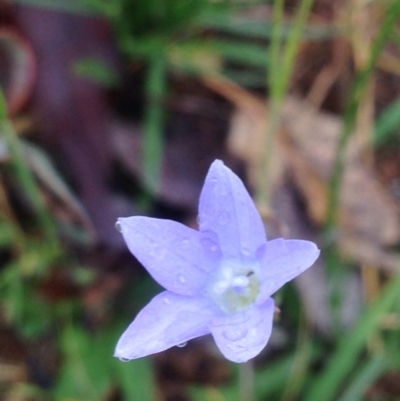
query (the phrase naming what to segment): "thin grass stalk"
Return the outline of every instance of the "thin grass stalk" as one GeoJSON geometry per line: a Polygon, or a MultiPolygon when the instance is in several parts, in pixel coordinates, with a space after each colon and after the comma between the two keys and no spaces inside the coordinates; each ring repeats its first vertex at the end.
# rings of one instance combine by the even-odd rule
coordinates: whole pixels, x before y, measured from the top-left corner
{"type": "MultiPolygon", "coordinates": [[[[327,216],[326,231],[326,238],[330,239],[334,238],[334,232],[339,222],[340,192],[341,184],[343,179],[345,163],[345,152],[349,141],[355,130],[359,111],[363,95],[368,91],[370,80],[379,57],[391,33],[395,23],[400,13],[400,2],[394,1],[389,7],[378,35],[372,45],[370,57],[365,66],[358,74],[350,91],[349,98],[344,114],[343,121],[343,130],[340,138],[332,175],[329,187],[327,216]]],[[[333,290],[331,295],[332,327],[334,332],[339,336],[341,328],[341,299],[342,286],[344,278],[344,271],[338,268],[343,264],[334,244],[331,240],[326,250],[327,266],[329,272],[333,290]]]]}
{"type": "Polygon", "coordinates": [[[53,218],[51,217],[41,194],[36,183],[34,176],[27,166],[21,143],[15,131],[13,126],[7,117],[5,97],[0,90],[0,126],[8,145],[11,156],[11,162],[16,178],[25,192],[36,212],[38,222],[42,229],[46,238],[49,248],[55,251],[58,249],[58,242],[56,234],[56,230],[53,218]]]}
{"type": "Polygon", "coordinates": [[[339,341],[336,351],[329,359],[327,366],[323,372],[315,378],[314,383],[304,398],[304,400],[311,401],[331,401],[337,399],[336,395],[338,391],[357,364],[357,361],[367,342],[379,329],[383,315],[389,312],[399,297],[400,273],[391,280],[391,281],[383,291],[381,297],[365,311],[354,328],[350,333],[344,333],[339,341]]]}
{"type": "Polygon", "coordinates": [[[167,63],[165,53],[154,51],[152,56],[149,61],[149,68],[146,80],[146,89],[147,101],[144,124],[143,153],[143,163],[145,178],[145,183],[148,189],[154,192],[157,190],[160,184],[160,177],[163,149],[163,132],[165,117],[164,103],[166,94],[166,75],[167,63]]]}
{"type": "Polygon", "coordinates": [[[303,0],[300,4],[299,9],[296,15],[292,29],[290,32],[283,59],[281,82],[282,87],[281,92],[282,92],[281,96],[284,97],[287,91],[293,71],[295,64],[295,59],[298,53],[299,46],[303,33],[305,27],[313,4],[315,0],[303,0]]]}
{"type": "Polygon", "coordinates": [[[84,357],[82,354],[82,347],[88,346],[84,343],[84,339],[80,330],[74,321],[73,307],[69,305],[65,309],[65,313],[64,317],[65,321],[65,325],[60,334],[60,347],[63,353],[65,359],[64,364],[64,368],[70,364],[73,368],[74,376],[73,374],[74,385],[85,390],[86,395],[92,400],[101,399],[101,394],[90,376],[86,366],[85,365],[84,357]]]}
{"type": "Polygon", "coordinates": [[[348,387],[337,401],[362,401],[365,392],[371,385],[381,375],[389,368],[387,359],[385,354],[380,354],[372,355],[370,359],[366,362],[362,364],[357,371],[355,377],[353,377],[348,387]]]}
{"type": "Polygon", "coordinates": [[[400,15],[400,1],[395,1],[391,2],[377,37],[372,46],[370,58],[366,66],[358,75],[351,90],[348,101],[343,120],[344,126],[339,142],[336,158],[330,185],[330,189],[328,203],[327,229],[329,234],[337,225],[339,213],[340,188],[344,172],[345,156],[345,152],[349,140],[353,134],[356,124],[360,101],[371,77],[380,55],[392,32],[394,26],[400,15]]]}
{"type": "Polygon", "coordinates": [[[253,362],[251,360],[247,362],[240,365],[239,370],[239,385],[240,393],[239,397],[240,401],[254,401],[254,369],[253,362]]]}
{"type": "Polygon", "coordinates": [[[17,219],[11,206],[10,201],[5,190],[4,181],[2,176],[0,174],[0,208],[3,214],[4,212],[4,218],[7,222],[7,224],[11,227],[13,235],[15,239],[12,244],[14,252],[19,255],[23,252],[26,245],[26,239],[24,234],[19,226],[17,219]]]}
{"type": "Polygon", "coordinates": [[[280,96],[276,92],[278,87],[277,83],[279,79],[280,68],[281,50],[283,40],[284,22],[284,0],[276,0],[273,7],[272,22],[271,36],[271,40],[269,54],[269,68],[267,72],[268,86],[270,90],[271,94],[271,98],[276,99],[280,96]]]}
{"type": "Polygon", "coordinates": [[[45,8],[52,10],[64,12],[81,15],[91,15],[96,14],[90,6],[89,7],[90,3],[80,0],[60,0],[56,1],[52,0],[13,0],[13,2],[18,3],[25,4],[36,7],[45,8]]]}
{"type": "Polygon", "coordinates": [[[304,384],[312,357],[312,341],[309,332],[305,315],[302,312],[300,323],[293,363],[290,372],[285,388],[284,392],[281,398],[281,401],[290,401],[296,399],[304,384]]]}
{"type": "Polygon", "coordinates": [[[284,0],[276,0],[273,9],[273,16],[269,57],[269,68],[267,72],[268,82],[271,98],[270,102],[268,123],[264,148],[264,156],[262,162],[262,172],[258,190],[256,195],[257,201],[261,208],[266,208],[271,202],[271,194],[272,188],[270,168],[272,157],[275,137],[280,125],[282,110],[285,98],[289,85],[294,66],[295,58],[298,52],[299,45],[301,38],[302,32],[306,23],[314,0],[305,0],[301,1],[300,5],[293,24],[293,29],[289,32],[285,47],[282,43],[284,39],[284,0]]]}

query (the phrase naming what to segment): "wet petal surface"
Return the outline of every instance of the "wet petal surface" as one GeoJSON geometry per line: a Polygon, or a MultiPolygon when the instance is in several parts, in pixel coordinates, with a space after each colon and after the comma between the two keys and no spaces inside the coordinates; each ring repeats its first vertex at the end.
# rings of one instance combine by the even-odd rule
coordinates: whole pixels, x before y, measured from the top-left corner
{"type": "Polygon", "coordinates": [[[319,256],[320,252],[316,245],[312,242],[303,240],[285,240],[280,238],[273,240],[267,242],[261,261],[261,270],[260,274],[262,285],[262,292],[265,299],[273,294],[287,282],[293,279],[311,266],[319,256]]]}
{"type": "Polygon", "coordinates": [[[169,348],[186,342],[189,340],[209,333],[208,325],[215,313],[215,309],[206,298],[196,297],[186,297],[166,291],[153,298],[149,304],[144,308],[140,312],[135,319],[123,334],[116,347],[114,356],[124,360],[128,360],[137,358],[160,352],[169,348]]]}
{"type": "Polygon", "coordinates": [[[200,230],[205,232],[211,231],[217,234],[223,255],[227,258],[241,259],[251,257],[255,257],[257,249],[266,242],[266,237],[264,227],[260,216],[250,196],[241,180],[228,168],[221,161],[216,160],[211,166],[205,181],[200,198],[199,209],[199,222],[200,230]]]}
{"type": "Polygon", "coordinates": [[[195,295],[201,291],[207,280],[207,272],[213,269],[213,260],[207,254],[203,248],[202,243],[203,238],[199,232],[173,221],[137,216],[126,218],[120,218],[118,222],[122,233],[129,249],[158,283],[167,289],[181,295],[195,295]]]}
{"type": "Polygon", "coordinates": [[[263,305],[255,305],[243,312],[214,318],[210,325],[210,330],[215,340],[218,347],[226,358],[234,362],[240,363],[245,362],[258,355],[267,343],[271,335],[274,310],[274,301],[270,297],[263,305]]]}

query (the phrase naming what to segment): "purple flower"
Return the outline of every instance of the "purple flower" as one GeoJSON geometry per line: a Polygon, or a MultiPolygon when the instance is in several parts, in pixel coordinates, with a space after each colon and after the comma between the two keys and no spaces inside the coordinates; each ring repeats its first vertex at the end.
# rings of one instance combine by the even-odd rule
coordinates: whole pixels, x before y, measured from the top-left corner
{"type": "Polygon", "coordinates": [[[267,343],[271,335],[275,305],[271,297],[279,288],[311,266],[320,254],[317,246],[310,241],[278,239],[267,241],[263,223],[253,202],[240,179],[220,161],[216,160],[211,166],[201,193],[199,205],[199,232],[173,221],[139,216],[118,219],[118,224],[129,249],[145,267],[155,280],[167,290],[154,297],[138,315],[121,337],[116,347],[115,356],[123,360],[128,360],[146,356],[186,342],[191,339],[210,333],[224,356],[233,362],[244,362],[258,355],[267,343]]]}

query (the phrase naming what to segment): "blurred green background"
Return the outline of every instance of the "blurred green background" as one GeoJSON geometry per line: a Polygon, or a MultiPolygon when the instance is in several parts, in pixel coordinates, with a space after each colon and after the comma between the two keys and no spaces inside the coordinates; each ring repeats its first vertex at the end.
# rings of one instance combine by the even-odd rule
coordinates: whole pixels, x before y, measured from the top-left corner
{"type": "Polygon", "coordinates": [[[294,400],[313,401],[400,401],[400,208],[400,1],[322,0],[68,0],[4,0],[0,2],[0,332],[0,400],[114,401],[181,400],[211,401],[294,400]],[[268,236],[311,239],[322,249],[321,258],[310,271],[278,292],[274,297],[280,309],[269,345],[250,365],[233,365],[224,360],[210,338],[204,337],[154,356],[125,363],[112,357],[116,341],[140,309],[160,290],[125,247],[114,225],[117,217],[137,214],[173,219],[196,228],[197,200],[208,166],[219,157],[244,179],[264,218],[268,236]]]}

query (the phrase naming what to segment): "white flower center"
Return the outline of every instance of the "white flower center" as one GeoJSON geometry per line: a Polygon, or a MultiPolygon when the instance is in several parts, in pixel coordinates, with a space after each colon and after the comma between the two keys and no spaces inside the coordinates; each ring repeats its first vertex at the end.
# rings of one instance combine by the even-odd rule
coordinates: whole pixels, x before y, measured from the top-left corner
{"type": "Polygon", "coordinates": [[[250,305],[255,303],[260,292],[259,271],[258,263],[249,263],[242,265],[235,261],[229,261],[225,260],[221,264],[220,268],[216,274],[209,283],[206,289],[207,294],[225,313],[235,313],[247,309],[250,305]]]}

